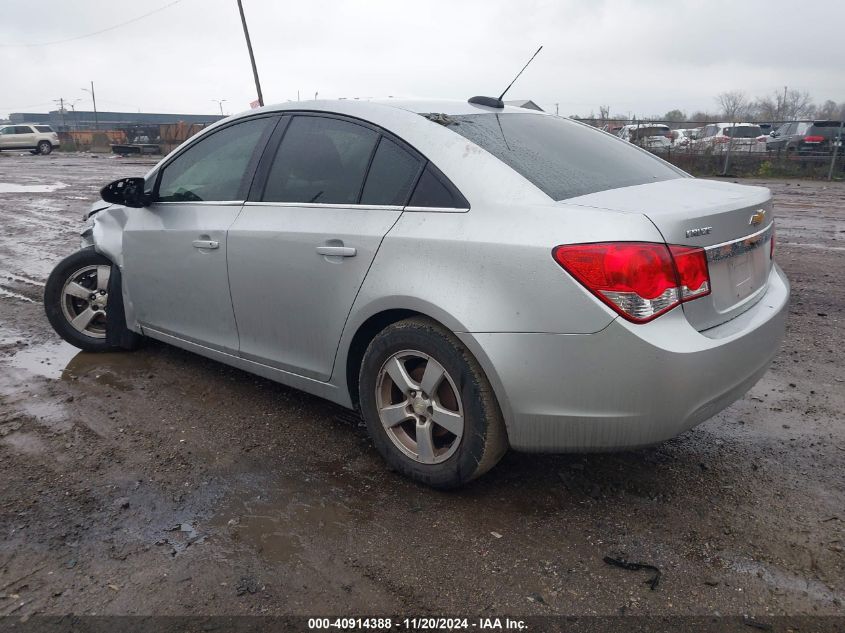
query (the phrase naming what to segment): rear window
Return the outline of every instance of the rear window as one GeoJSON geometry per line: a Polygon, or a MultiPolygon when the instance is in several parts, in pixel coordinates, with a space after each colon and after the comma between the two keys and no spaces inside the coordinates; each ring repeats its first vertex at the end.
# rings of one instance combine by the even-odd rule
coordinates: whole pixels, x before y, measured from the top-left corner
{"type": "Polygon", "coordinates": [[[43,125],[36,125],[35,127],[37,131],[44,133],[52,133],[53,129],[49,126],[43,125]]]}
{"type": "Polygon", "coordinates": [[[494,155],[555,200],[562,200],[600,191],[684,177],[683,172],[665,163],[647,152],[589,126],[559,117],[517,113],[498,114],[492,113],[442,117],[439,122],[494,155]]]}
{"type": "Polygon", "coordinates": [[[763,134],[762,129],[758,126],[738,126],[732,127],[724,128],[723,132],[725,136],[736,138],[755,138],[763,134]]]}

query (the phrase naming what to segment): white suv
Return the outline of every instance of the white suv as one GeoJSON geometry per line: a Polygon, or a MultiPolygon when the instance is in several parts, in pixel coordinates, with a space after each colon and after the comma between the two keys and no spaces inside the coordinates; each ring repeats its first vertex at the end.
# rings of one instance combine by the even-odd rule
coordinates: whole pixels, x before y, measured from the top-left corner
{"type": "Polygon", "coordinates": [[[60,145],[58,134],[48,125],[34,124],[17,124],[0,127],[0,150],[11,150],[28,149],[34,154],[46,155],[51,153],[54,148],[60,145]]]}

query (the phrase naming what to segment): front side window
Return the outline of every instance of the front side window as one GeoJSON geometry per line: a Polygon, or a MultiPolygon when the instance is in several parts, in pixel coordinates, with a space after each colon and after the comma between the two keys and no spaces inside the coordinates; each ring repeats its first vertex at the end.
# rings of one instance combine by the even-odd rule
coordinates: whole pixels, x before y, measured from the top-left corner
{"type": "Polygon", "coordinates": [[[262,200],[274,202],[347,204],[358,204],[368,166],[379,137],[378,133],[367,127],[339,119],[313,116],[294,116],[288,125],[270,168],[262,200]]]}
{"type": "Polygon", "coordinates": [[[246,173],[257,147],[274,119],[265,117],[235,124],[215,132],[198,141],[164,167],[159,184],[157,200],[162,202],[233,201],[245,199],[247,185],[246,173]]]}
{"type": "Polygon", "coordinates": [[[0,135],[9,135],[14,134],[14,128],[12,127],[6,127],[4,128],[0,128],[0,135]]]}
{"type": "Polygon", "coordinates": [[[587,125],[555,116],[521,113],[467,115],[449,116],[445,124],[449,129],[466,138],[492,154],[535,185],[554,200],[562,200],[600,191],[684,177],[684,172],[669,165],[629,143],[625,143],[587,125]]]}

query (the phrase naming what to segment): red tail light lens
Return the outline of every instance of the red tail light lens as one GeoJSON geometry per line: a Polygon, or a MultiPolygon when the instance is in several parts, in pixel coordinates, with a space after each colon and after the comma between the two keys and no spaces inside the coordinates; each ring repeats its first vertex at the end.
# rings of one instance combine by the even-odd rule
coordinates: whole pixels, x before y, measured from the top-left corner
{"type": "Polygon", "coordinates": [[[554,260],[596,296],[626,319],[638,323],[646,323],[682,303],[709,294],[710,284],[705,252],[702,248],[637,242],[617,242],[558,246],[553,251],[554,260]]]}
{"type": "Polygon", "coordinates": [[[812,136],[807,136],[803,138],[804,142],[813,143],[820,143],[824,141],[826,137],[818,135],[820,136],[810,135],[812,136]]]}

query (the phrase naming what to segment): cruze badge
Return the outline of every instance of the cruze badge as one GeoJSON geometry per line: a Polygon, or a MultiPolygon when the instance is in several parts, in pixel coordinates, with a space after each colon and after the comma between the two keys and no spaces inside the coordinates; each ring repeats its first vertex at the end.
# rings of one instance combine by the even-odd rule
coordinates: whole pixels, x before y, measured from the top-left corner
{"type": "Polygon", "coordinates": [[[686,236],[687,238],[700,236],[710,234],[712,230],[712,227],[703,227],[691,229],[686,230],[686,236]]]}
{"type": "Polygon", "coordinates": [[[761,224],[765,219],[766,214],[766,210],[760,209],[750,217],[749,221],[749,225],[755,226],[761,224]]]}

